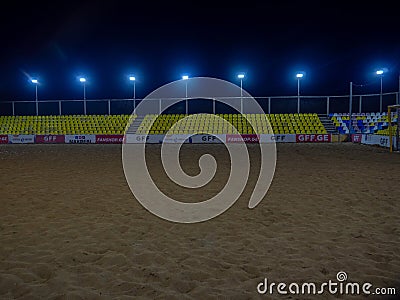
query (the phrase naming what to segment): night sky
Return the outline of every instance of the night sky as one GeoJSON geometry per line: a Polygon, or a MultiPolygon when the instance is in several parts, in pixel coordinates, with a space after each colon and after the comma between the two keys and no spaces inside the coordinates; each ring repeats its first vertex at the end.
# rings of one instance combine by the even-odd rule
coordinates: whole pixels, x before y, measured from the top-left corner
{"type": "Polygon", "coordinates": [[[181,75],[216,77],[238,83],[236,76],[238,72],[246,72],[246,78],[242,86],[254,96],[297,95],[295,73],[301,70],[307,73],[301,84],[302,95],[338,95],[348,93],[349,81],[369,84],[362,88],[356,88],[355,93],[379,92],[379,80],[373,72],[384,66],[389,69],[384,78],[384,91],[397,91],[400,68],[400,14],[393,1],[367,1],[341,4],[336,1],[239,1],[240,5],[235,2],[201,1],[164,2],[148,1],[113,1],[103,2],[85,0],[78,2],[64,1],[42,2],[38,1],[2,3],[0,14],[1,51],[0,62],[1,69],[0,100],[34,100],[34,88],[28,76],[38,78],[41,83],[39,90],[39,99],[76,99],[82,97],[82,87],[76,78],[82,74],[88,79],[87,98],[131,98],[132,88],[127,76],[133,73],[136,77],[137,98],[142,98],[161,85],[181,78],[181,75]]]}

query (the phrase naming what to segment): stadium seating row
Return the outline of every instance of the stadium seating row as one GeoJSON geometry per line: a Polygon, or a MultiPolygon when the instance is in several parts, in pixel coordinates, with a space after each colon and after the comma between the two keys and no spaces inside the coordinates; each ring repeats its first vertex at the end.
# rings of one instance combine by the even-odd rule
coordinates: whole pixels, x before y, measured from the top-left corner
{"type": "Polygon", "coordinates": [[[220,119],[216,119],[207,114],[199,114],[194,116],[189,120],[185,119],[186,115],[182,114],[168,114],[159,116],[154,115],[146,115],[139,127],[136,133],[143,134],[148,132],[151,134],[164,134],[168,132],[175,134],[181,134],[200,133],[198,132],[219,134],[226,133],[234,133],[234,129],[226,123],[232,124],[240,134],[291,134],[302,133],[306,134],[313,133],[323,134],[327,132],[320,120],[317,114],[272,114],[268,115],[262,114],[248,114],[244,115],[238,114],[216,114],[227,122],[220,119]],[[174,124],[183,119],[184,120],[174,126],[174,124]],[[251,124],[247,121],[246,117],[250,120],[251,124]]]}
{"type": "MultiPolygon", "coordinates": [[[[130,118],[129,115],[67,115],[63,116],[0,116],[0,134],[35,134],[40,135],[85,134],[124,134],[126,126],[130,118]]],[[[133,116],[132,121],[134,120],[135,116],[133,116]]]]}
{"type": "MultiPolygon", "coordinates": [[[[255,133],[260,134],[293,134],[297,133],[308,134],[314,133],[321,134],[327,133],[317,114],[248,114],[244,116],[239,114],[223,114],[217,115],[228,122],[225,123],[207,114],[198,114],[192,116],[190,121],[186,119],[175,126],[170,132],[176,134],[180,134],[200,132],[219,133],[233,133],[234,131],[228,124],[232,124],[241,134],[251,134],[255,133]],[[254,126],[250,125],[246,118],[248,118],[254,126]]],[[[128,122],[134,122],[136,115],[132,118],[128,115],[68,115],[64,116],[0,116],[0,134],[31,134],[46,135],[69,134],[124,134],[128,122]]],[[[166,134],[177,121],[183,119],[188,115],[180,114],[167,114],[163,115],[146,115],[138,127],[135,133],[166,134]]]]}
{"type": "MultiPolygon", "coordinates": [[[[387,111],[382,113],[357,113],[352,115],[351,122],[351,126],[354,133],[358,133],[379,134],[386,132],[389,125],[387,111]]],[[[339,133],[345,134],[349,132],[350,122],[350,118],[349,114],[330,114],[329,116],[339,133]]],[[[397,121],[397,114],[392,113],[392,124],[394,125],[397,121]]]]}

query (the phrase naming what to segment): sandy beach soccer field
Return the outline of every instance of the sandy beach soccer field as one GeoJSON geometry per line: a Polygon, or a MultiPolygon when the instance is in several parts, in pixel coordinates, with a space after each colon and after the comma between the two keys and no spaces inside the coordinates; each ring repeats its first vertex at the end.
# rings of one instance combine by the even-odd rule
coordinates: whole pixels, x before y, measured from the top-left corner
{"type": "MultiPolygon", "coordinates": [[[[134,198],[125,180],[121,159],[121,145],[1,145],[0,150],[0,299],[259,299],[316,299],[307,295],[259,295],[257,285],[266,278],[271,282],[297,283],[308,282],[321,283],[336,279],[338,271],[345,271],[350,282],[370,282],[375,287],[396,287],[399,294],[400,280],[400,157],[384,149],[352,144],[279,144],[276,174],[270,189],[264,200],[253,211],[247,208],[248,199],[255,184],[259,155],[256,147],[251,145],[252,172],[249,183],[239,200],[224,214],[207,222],[196,224],[176,224],[158,218],[148,212],[134,198]]],[[[198,172],[197,158],[207,152],[214,154],[219,164],[215,180],[199,192],[178,188],[169,182],[158,161],[160,146],[152,145],[148,152],[151,174],[166,193],[174,196],[183,201],[189,199],[201,201],[216,193],[228,178],[229,164],[225,149],[222,145],[185,145],[182,154],[184,169],[191,174],[198,172]]],[[[347,295],[337,296],[326,293],[319,298],[349,299],[347,295]]],[[[369,299],[392,299],[375,296],[369,299]]]]}

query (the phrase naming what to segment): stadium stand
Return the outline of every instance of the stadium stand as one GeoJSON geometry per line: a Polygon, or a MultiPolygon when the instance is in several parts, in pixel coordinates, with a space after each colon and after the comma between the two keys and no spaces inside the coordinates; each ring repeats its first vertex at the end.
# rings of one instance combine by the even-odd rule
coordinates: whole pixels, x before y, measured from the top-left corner
{"type": "MultiPolygon", "coordinates": [[[[250,114],[246,115],[255,125],[253,129],[244,116],[239,114],[218,114],[218,116],[224,119],[233,125],[242,134],[274,134],[316,133],[321,134],[327,133],[317,114],[272,114],[268,115],[262,114],[250,114]],[[271,127],[268,126],[267,119],[270,123],[271,127]]],[[[191,121],[183,121],[170,132],[176,134],[185,134],[204,131],[205,132],[211,132],[216,134],[225,133],[233,133],[231,128],[221,120],[211,119],[209,115],[203,114],[199,114],[191,121]]],[[[162,116],[154,115],[146,115],[139,127],[136,133],[141,134],[148,132],[151,134],[166,134],[176,122],[187,116],[183,114],[167,114],[162,116]],[[153,121],[153,127],[149,128],[153,121]]]]}
{"type": "MultiPolygon", "coordinates": [[[[69,134],[124,134],[126,126],[129,121],[133,123],[137,115],[130,119],[130,115],[66,115],[64,116],[0,116],[0,134],[29,134],[46,135],[69,134]]],[[[295,133],[308,134],[314,133],[319,134],[323,134],[327,133],[317,114],[250,114],[246,115],[255,126],[251,127],[244,116],[239,114],[219,114],[218,116],[224,119],[235,126],[240,133],[245,134],[297,134],[295,133]],[[269,128],[267,120],[269,121],[271,126],[269,128]]],[[[231,128],[221,120],[216,120],[209,115],[205,114],[198,114],[190,121],[183,120],[179,125],[175,126],[171,133],[178,134],[182,134],[198,132],[209,132],[217,134],[228,133],[233,133],[231,128]]],[[[148,132],[151,134],[165,134],[178,121],[185,118],[186,114],[175,114],[155,115],[149,114],[144,117],[135,133],[142,134],[148,132]],[[154,120],[153,126],[149,128],[153,120],[154,120]]]]}
{"type": "MultiPolygon", "coordinates": [[[[352,128],[354,131],[354,133],[362,133],[373,134],[388,135],[388,117],[387,112],[380,113],[376,113],[357,113],[352,115],[352,128]]],[[[334,113],[329,115],[329,116],[335,125],[339,133],[345,134],[349,133],[350,119],[349,114],[334,113]]],[[[393,125],[397,120],[397,116],[392,112],[392,119],[393,125]]]]}
{"type": "MultiPolygon", "coordinates": [[[[0,134],[33,134],[40,135],[85,134],[124,134],[125,129],[130,117],[129,115],[66,115],[62,116],[0,116],[0,134]]],[[[135,116],[133,116],[132,121],[134,120],[135,116]]]]}

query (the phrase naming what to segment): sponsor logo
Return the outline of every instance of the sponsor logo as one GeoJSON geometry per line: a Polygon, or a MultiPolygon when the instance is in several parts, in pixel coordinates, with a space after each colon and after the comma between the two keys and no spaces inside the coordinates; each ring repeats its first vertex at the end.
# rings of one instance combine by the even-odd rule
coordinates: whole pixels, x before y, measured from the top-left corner
{"type": "Polygon", "coordinates": [[[203,135],[202,137],[201,135],[201,140],[204,142],[215,142],[220,140],[216,137],[212,135],[203,135]]]}
{"type": "Polygon", "coordinates": [[[329,134],[297,134],[296,137],[296,142],[300,143],[303,142],[331,142],[331,135],[329,134]]]}
{"type": "Polygon", "coordinates": [[[239,143],[243,140],[246,143],[258,143],[260,138],[259,135],[253,134],[244,134],[242,135],[226,135],[226,142],[229,143],[239,143]]]}
{"type": "Polygon", "coordinates": [[[381,146],[385,147],[389,147],[389,138],[387,137],[381,137],[379,143],[381,146]]]}
{"type": "Polygon", "coordinates": [[[357,143],[361,143],[362,138],[362,134],[353,134],[352,137],[352,142],[357,143]]]}
{"type": "Polygon", "coordinates": [[[8,139],[9,143],[15,143],[19,144],[28,143],[34,143],[35,139],[35,136],[33,135],[9,135],[8,139]]]}
{"type": "Polygon", "coordinates": [[[96,139],[94,135],[67,135],[65,138],[65,143],[76,144],[84,144],[93,143],[97,140],[96,139]]]}
{"type": "Polygon", "coordinates": [[[36,138],[36,143],[64,143],[65,141],[65,136],[63,135],[37,135],[36,138]]]}
{"type": "Polygon", "coordinates": [[[122,135],[96,135],[96,143],[109,144],[113,144],[122,143],[123,141],[124,136],[122,135]]]}
{"type": "Polygon", "coordinates": [[[8,135],[0,135],[0,144],[7,144],[8,142],[8,135]]]}

